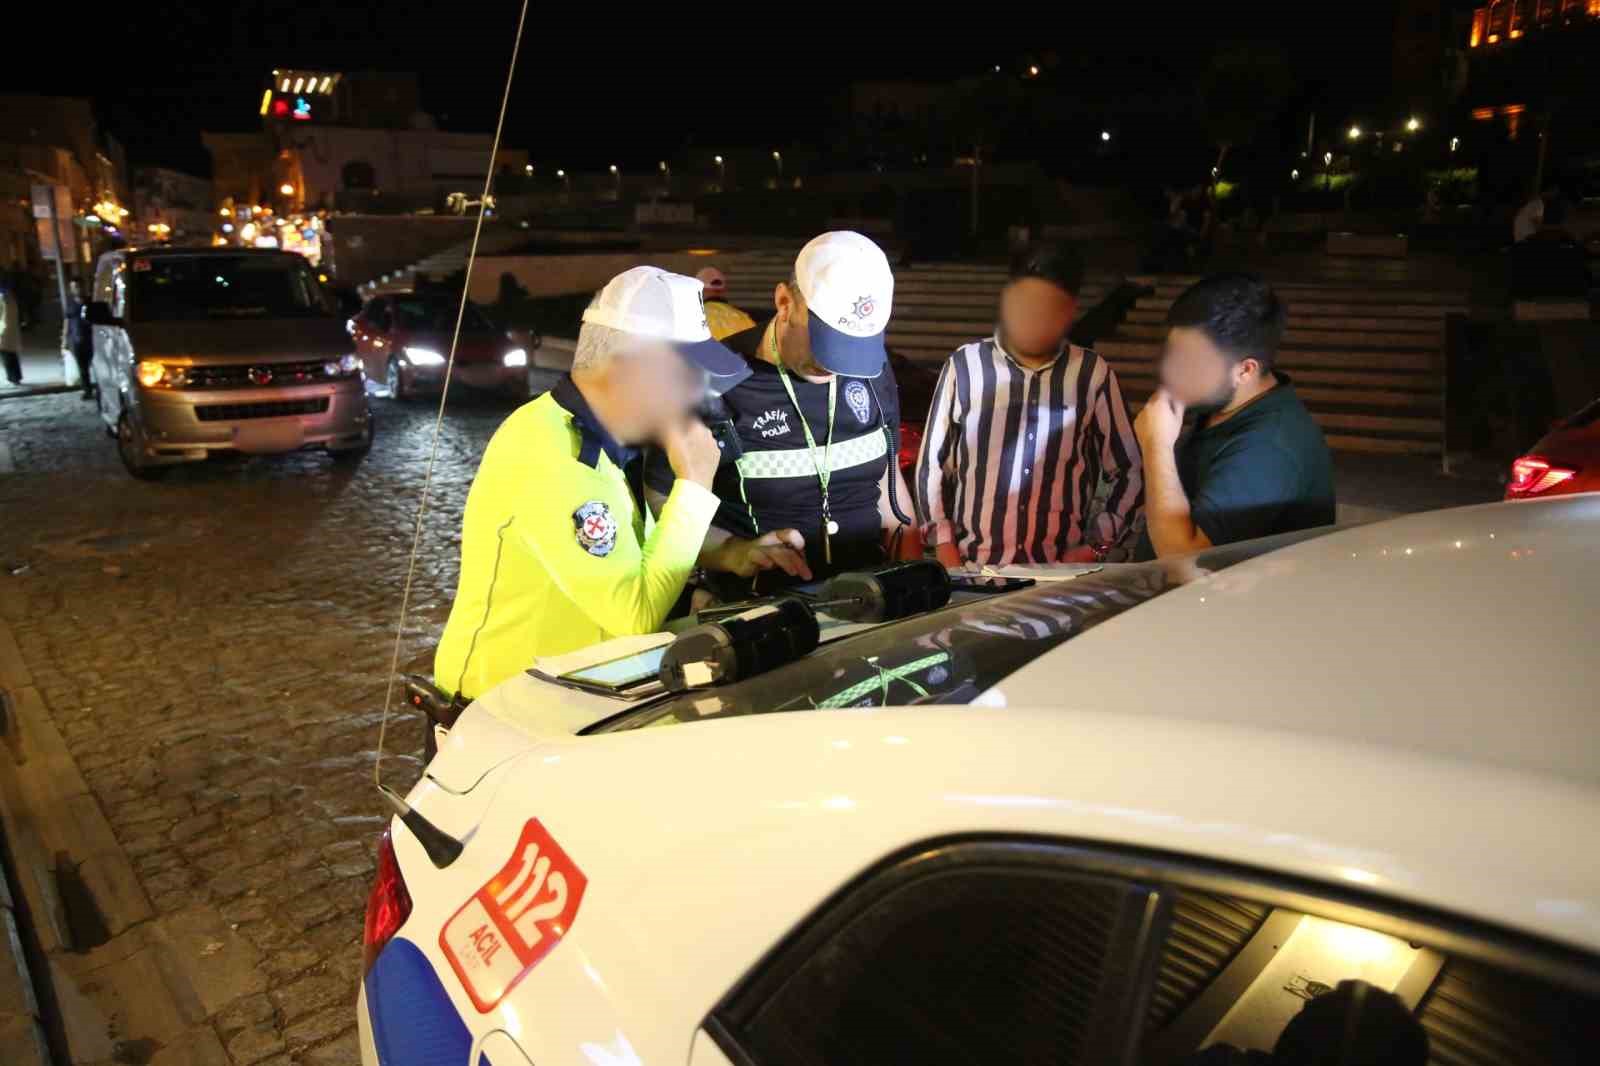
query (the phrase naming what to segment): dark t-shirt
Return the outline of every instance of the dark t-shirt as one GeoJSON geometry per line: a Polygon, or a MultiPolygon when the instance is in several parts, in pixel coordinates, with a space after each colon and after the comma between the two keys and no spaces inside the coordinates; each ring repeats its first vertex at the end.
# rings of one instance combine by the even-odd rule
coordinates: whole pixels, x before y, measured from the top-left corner
{"type": "MultiPolygon", "coordinates": [[[[1188,498],[1193,522],[1215,546],[1334,523],[1336,510],[1331,458],[1321,431],[1285,376],[1279,373],[1279,384],[1216,427],[1198,428],[1178,443],[1176,459],[1180,480],[1188,498]]],[[[1141,538],[1135,557],[1141,561],[1155,557],[1147,531],[1141,538]]]]}
{"type": "MultiPolygon", "coordinates": [[[[745,454],[790,452],[795,476],[742,478],[734,463],[723,462],[712,487],[722,501],[713,524],[743,538],[783,528],[796,528],[806,539],[808,562],[817,577],[882,561],[879,487],[888,459],[886,442],[884,457],[833,471],[828,492],[832,516],[840,528],[832,538],[832,566],[824,562],[821,489],[802,426],[776,367],[756,355],[767,325],[765,320],[753,328],[725,337],[722,344],[746,357],[752,376],[720,397],[724,417],[731,420],[745,454]]],[[[890,426],[898,420],[898,391],[891,367],[875,380],[838,377],[833,436],[835,451],[872,445],[871,434],[882,436],[886,409],[890,426]]],[[[790,373],[789,380],[816,444],[816,459],[821,461],[828,436],[828,384],[812,383],[790,373]]],[[[647,476],[651,487],[662,493],[671,487],[672,473],[656,449],[647,476]]]]}

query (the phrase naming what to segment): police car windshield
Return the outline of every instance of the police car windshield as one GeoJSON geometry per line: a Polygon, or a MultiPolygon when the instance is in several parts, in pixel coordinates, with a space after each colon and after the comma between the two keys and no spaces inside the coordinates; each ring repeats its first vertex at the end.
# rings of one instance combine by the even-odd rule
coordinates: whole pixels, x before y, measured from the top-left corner
{"type": "Polygon", "coordinates": [[[135,321],[162,321],[199,319],[296,317],[329,314],[321,289],[306,262],[297,255],[227,255],[209,254],[192,256],[155,256],[131,259],[127,273],[129,317],[135,321]]]}

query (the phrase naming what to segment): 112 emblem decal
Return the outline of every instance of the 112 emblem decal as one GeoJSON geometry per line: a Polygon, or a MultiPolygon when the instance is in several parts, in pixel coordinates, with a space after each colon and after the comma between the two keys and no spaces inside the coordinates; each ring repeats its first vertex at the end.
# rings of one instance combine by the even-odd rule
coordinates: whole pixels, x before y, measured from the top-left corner
{"type": "Polygon", "coordinates": [[[586,878],[536,818],[526,822],[510,860],[448,920],[439,935],[439,945],[479,1013],[489,1012],[561,940],[575,919],[586,885],[586,878]]]}
{"type": "Polygon", "coordinates": [[[603,557],[609,555],[615,544],[617,533],[617,524],[607,504],[597,499],[582,504],[573,514],[575,534],[579,546],[594,556],[603,557]]]}

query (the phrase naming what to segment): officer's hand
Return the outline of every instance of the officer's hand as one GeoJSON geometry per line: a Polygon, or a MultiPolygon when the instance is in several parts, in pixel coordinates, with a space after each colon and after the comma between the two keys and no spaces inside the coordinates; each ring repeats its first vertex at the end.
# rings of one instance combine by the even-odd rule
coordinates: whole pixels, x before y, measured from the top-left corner
{"type": "Polygon", "coordinates": [[[810,581],[813,576],[805,557],[805,544],[803,536],[796,529],[782,529],[763,534],[752,540],[730,538],[720,549],[717,567],[741,577],[750,577],[759,571],[778,569],[792,577],[810,581]]]}
{"type": "Polygon", "coordinates": [[[711,432],[700,420],[691,418],[676,427],[664,430],[660,443],[667,455],[672,471],[677,478],[692,481],[707,489],[711,489],[721,458],[721,451],[711,432]]]}

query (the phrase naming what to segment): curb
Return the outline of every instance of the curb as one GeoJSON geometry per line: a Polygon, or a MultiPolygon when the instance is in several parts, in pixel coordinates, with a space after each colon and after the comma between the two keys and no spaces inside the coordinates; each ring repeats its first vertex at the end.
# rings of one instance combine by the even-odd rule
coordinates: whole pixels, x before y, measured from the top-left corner
{"type": "MultiPolygon", "coordinates": [[[[13,849],[4,827],[11,822],[4,789],[0,789],[0,1059],[23,1066],[50,1066],[54,1061],[44,1022],[37,990],[40,986],[33,975],[23,943],[23,930],[27,928],[26,917],[19,917],[11,885],[20,882],[20,871],[13,867],[13,849]]],[[[17,740],[13,702],[5,688],[0,686],[0,737],[14,753],[17,740]]]]}
{"type": "MultiPolygon", "coordinates": [[[[157,918],[136,873],[50,715],[7,621],[0,611],[0,688],[9,700],[4,735],[0,737],[0,837],[17,897],[6,894],[4,913],[14,924],[0,928],[0,956],[13,955],[33,971],[24,985],[29,1014],[8,1015],[7,971],[0,971],[0,1063],[45,1066],[58,1061],[85,1064],[129,1061],[125,1044],[177,1048],[197,1034],[215,1041],[197,990],[204,978],[183,965],[187,955],[172,946],[174,930],[157,918]],[[57,884],[65,869],[73,883],[57,884]]],[[[0,584],[0,608],[8,590],[0,584]]]]}
{"type": "Polygon", "coordinates": [[[78,391],[77,386],[70,386],[63,383],[48,385],[5,387],[0,389],[0,401],[72,392],[78,391]]]}

